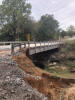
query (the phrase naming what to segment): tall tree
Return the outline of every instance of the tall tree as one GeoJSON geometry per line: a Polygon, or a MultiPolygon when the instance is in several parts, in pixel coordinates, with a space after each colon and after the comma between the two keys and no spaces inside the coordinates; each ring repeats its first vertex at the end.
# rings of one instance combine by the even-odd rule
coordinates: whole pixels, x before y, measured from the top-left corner
{"type": "Polygon", "coordinates": [[[53,15],[51,15],[45,14],[47,15],[43,15],[40,20],[39,22],[39,26],[38,33],[36,37],[37,37],[37,40],[41,40],[41,41],[53,39],[56,32],[57,32],[58,28],[59,25],[57,20],[54,19],[53,15]]]}
{"type": "Polygon", "coordinates": [[[0,23],[1,27],[0,25],[1,29],[4,29],[6,27],[8,27],[6,31],[5,29],[5,34],[6,33],[8,32],[11,36],[12,35],[13,40],[16,40],[16,38],[20,33],[24,33],[25,27],[25,26],[28,22],[30,18],[31,9],[31,5],[29,3],[28,4],[26,0],[3,0],[2,5],[0,5],[0,23]]]}

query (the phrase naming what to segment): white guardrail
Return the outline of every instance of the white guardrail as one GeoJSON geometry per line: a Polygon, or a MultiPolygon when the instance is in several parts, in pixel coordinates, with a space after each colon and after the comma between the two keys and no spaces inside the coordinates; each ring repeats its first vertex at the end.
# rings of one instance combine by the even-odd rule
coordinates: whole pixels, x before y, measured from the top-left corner
{"type": "Polygon", "coordinates": [[[39,47],[50,46],[55,45],[59,45],[63,43],[60,41],[49,41],[39,42],[35,42],[29,41],[31,42],[23,41],[14,41],[16,42],[12,41],[14,42],[0,42],[0,51],[7,50],[11,50],[11,54],[13,54],[15,50],[15,48],[16,48],[20,50],[23,48],[30,48],[28,49],[33,48],[37,49],[35,48],[39,47]]]}

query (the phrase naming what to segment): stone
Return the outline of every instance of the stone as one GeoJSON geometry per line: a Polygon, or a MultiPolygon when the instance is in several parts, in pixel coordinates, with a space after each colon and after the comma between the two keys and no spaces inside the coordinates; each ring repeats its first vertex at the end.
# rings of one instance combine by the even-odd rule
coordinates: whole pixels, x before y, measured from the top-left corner
{"type": "MultiPolygon", "coordinates": [[[[7,56],[0,57],[0,100],[48,100],[48,98],[44,95],[40,93],[35,89],[33,89],[30,85],[26,83],[23,79],[24,75],[26,77],[31,77],[36,79],[37,80],[41,78],[39,76],[35,77],[31,75],[26,73],[19,68],[17,63],[13,60],[11,55],[5,55],[7,56]]],[[[19,52],[18,54],[15,54],[19,56],[19,52]]]]}

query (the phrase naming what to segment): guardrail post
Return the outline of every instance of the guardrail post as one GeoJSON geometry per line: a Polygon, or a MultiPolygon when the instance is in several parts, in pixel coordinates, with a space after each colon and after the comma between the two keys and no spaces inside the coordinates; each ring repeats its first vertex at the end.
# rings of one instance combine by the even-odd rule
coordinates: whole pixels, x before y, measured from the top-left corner
{"type": "Polygon", "coordinates": [[[24,48],[26,48],[26,43],[24,43],[24,48]]]}
{"type": "Polygon", "coordinates": [[[52,48],[52,40],[51,42],[51,50],[52,48]]]}
{"type": "Polygon", "coordinates": [[[12,42],[11,47],[11,53],[13,56],[14,52],[14,44],[12,42]]]}
{"type": "Polygon", "coordinates": [[[30,42],[28,40],[28,47],[30,50],[30,42]]]}
{"type": "Polygon", "coordinates": [[[36,41],[35,43],[35,54],[36,52],[36,41]]]}
{"type": "Polygon", "coordinates": [[[21,52],[21,42],[19,45],[19,49],[21,52]]]}
{"type": "Polygon", "coordinates": [[[54,39],[53,41],[53,49],[54,47],[54,39]]]}
{"type": "Polygon", "coordinates": [[[40,43],[40,52],[41,50],[41,41],[40,43]]]}
{"type": "Polygon", "coordinates": [[[44,43],[44,51],[45,49],[45,41],[44,43]]]}
{"type": "Polygon", "coordinates": [[[30,54],[30,41],[28,41],[28,48],[30,54]]]}
{"type": "Polygon", "coordinates": [[[49,40],[48,42],[48,50],[49,48],[49,40]]]}

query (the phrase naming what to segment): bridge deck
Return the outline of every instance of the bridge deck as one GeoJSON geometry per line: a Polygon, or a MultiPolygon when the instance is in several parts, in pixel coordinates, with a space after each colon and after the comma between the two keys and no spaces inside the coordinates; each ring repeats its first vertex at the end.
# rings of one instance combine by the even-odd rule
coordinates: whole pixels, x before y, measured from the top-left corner
{"type": "Polygon", "coordinates": [[[19,47],[20,51],[22,47],[23,48],[28,48],[29,50],[29,54],[31,55],[37,53],[46,51],[51,50],[57,48],[59,48],[62,43],[63,42],[58,41],[54,41],[42,42],[28,42],[24,41],[26,42],[23,41],[21,42],[0,42],[0,52],[4,50],[11,50],[11,54],[12,53],[15,51],[15,47],[17,51],[19,47]],[[9,44],[9,45],[8,46],[8,44],[9,44]]]}

